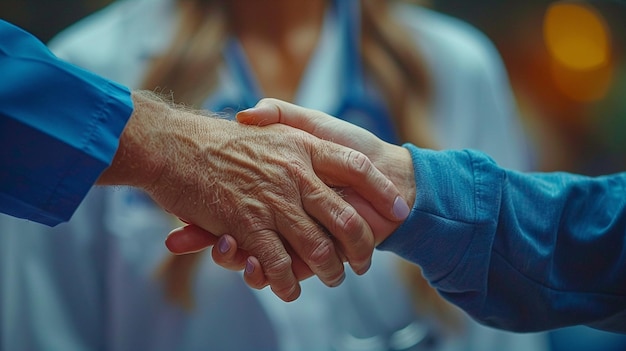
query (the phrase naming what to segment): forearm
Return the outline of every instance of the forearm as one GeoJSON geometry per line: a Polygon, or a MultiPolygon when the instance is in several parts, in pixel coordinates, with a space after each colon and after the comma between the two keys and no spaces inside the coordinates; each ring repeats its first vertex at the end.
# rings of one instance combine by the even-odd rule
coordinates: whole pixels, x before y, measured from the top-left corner
{"type": "Polygon", "coordinates": [[[240,113],[237,118],[251,124],[284,123],[363,152],[387,176],[395,182],[401,194],[411,201],[415,192],[414,202],[409,218],[400,226],[383,218],[366,206],[364,200],[347,189],[343,195],[367,220],[377,239],[384,240],[377,248],[393,252],[421,266],[425,277],[445,297],[465,310],[481,322],[501,328],[519,330],[534,330],[552,328],[568,324],[596,324],[601,320],[624,328],[626,284],[626,249],[624,243],[626,232],[626,174],[596,179],[564,174],[522,174],[503,169],[482,153],[470,151],[429,151],[406,145],[411,154],[411,159],[402,158],[406,151],[383,142],[368,131],[321,113],[274,100],[263,100],[254,109],[240,113]]]}
{"type": "Polygon", "coordinates": [[[482,165],[474,165],[466,152],[460,151],[451,151],[439,152],[409,147],[413,160],[414,179],[417,189],[415,200],[410,216],[400,227],[379,246],[380,249],[391,251],[421,266],[427,279],[439,289],[452,292],[485,291],[490,252],[495,232],[500,195],[497,189],[502,183],[503,173],[494,172],[479,181],[475,179],[474,168],[482,165]],[[482,194],[485,202],[478,211],[476,192],[486,184],[495,191],[482,194]],[[472,273],[474,279],[469,279],[456,269],[463,266],[472,273]],[[469,261],[464,258],[469,255],[475,259],[469,261]]]}
{"type": "Polygon", "coordinates": [[[465,310],[481,322],[501,328],[523,331],[553,328],[569,324],[588,324],[608,318],[626,308],[626,284],[622,278],[626,272],[624,241],[626,217],[624,197],[626,176],[620,175],[604,178],[588,178],[564,174],[524,174],[503,170],[482,154],[460,151],[438,153],[424,150],[412,149],[418,192],[410,219],[381,245],[381,249],[390,250],[422,266],[425,276],[442,295],[465,310]]]}
{"type": "Polygon", "coordinates": [[[108,166],[118,145],[118,139],[132,111],[130,92],[124,87],[78,68],[54,57],[37,38],[6,22],[0,20],[0,75],[3,81],[0,87],[0,141],[3,152],[0,156],[0,211],[14,216],[52,225],[68,220],[102,171],[108,166]]]}
{"type": "Polygon", "coordinates": [[[562,173],[530,174],[507,172],[507,180],[503,185],[500,213],[493,246],[490,268],[490,285],[484,312],[486,324],[501,324],[509,329],[535,330],[578,324],[595,324],[604,329],[626,332],[626,318],[606,324],[601,323],[626,310],[626,244],[626,173],[603,177],[593,178],[562,173]],[[510,319],[487,318],[504,309],[504,315],[518,316],[510,319]],[[518,301],[524,301],[523,307],[518,301]]]}

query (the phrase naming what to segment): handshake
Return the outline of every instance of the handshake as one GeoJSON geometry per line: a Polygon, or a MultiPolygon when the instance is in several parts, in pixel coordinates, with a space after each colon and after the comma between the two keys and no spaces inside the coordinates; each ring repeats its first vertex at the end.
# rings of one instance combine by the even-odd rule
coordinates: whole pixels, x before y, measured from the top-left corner
{"type": "Polygon", "coordinates": [[[415,194],[415,187],[411,157],[407,149],[384,142],[365,130],[322,113],[272,99],[261,100],[256,107],[237,114],[238,123],[217,118],[209,118],[175,108],[145,93],[137,92],[133,94],[135,111],[123,133],[113,164],[99,177],[98,184],[119,184],[121,179],[148,192],[159,205],[188,224],[170,233],[166,242],[168,249],[177,254],[197,252],[214,245],[212,252],[215,261],[227,269],[245,270],[244,277],[249,286],[260,288],[269,285],[277,296],[286,301],[295,300],[300,294],[299,281],[316,274],[327,286],[337,286],[345,279],[344,261],[358,274],[364,274],[369,269],[374,248],[394,231],[409,214],[415,194]]]}
{"type": "Polygon", "coordinates": [[[170,233],[166,241],[169,250],[179,254],[196,252],[211,246],[214,260],[225,268],[244,271],[244,280],[253,288],[269,286],[276,295],[287,302],[299,297],[301,280],[316,274],[327,286],[338,286],[344,278],[344,261],[359,275],[368,271],[374,247],[390,251],[420,266],[424,277],[445,298],[481,322],[493,327],[519,331],[535,331],[585,323],[604,330],[625,332],[624,253],[626,173],[593,178],[563,173],[522,173],[501,168],[486,155],[472,150],[433,151],[388,144],[365,130],[322,113],[271,99],[262,100],[256,107],[238,113],[238,122],[201,116],[176,109],[138,92],[134,94],[135,110],[123,133],[112,165],[101,174],[99,184],[127,184],[145,189],[160,206],[189,224],[170,233]],[[577,262],[593,262],[581,280],[579,265],[571,263],[574,256],[577,262]],[[561,293],[568,304],[563,307],[561,293]]]}

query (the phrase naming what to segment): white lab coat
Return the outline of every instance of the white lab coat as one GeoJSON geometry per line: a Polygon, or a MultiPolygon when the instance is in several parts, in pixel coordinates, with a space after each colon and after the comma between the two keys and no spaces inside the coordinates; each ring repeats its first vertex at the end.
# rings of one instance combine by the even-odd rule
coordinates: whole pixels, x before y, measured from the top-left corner
{"type": "MultiPolygon", "coordinates": [[[[372,270],[360,278],[350,273],[341,288],[329,289],[314,278],[303,282],[303,293],[298,301],[286,304],[275,297],[269,289],[258,291],[247,289],[239,273],[227,271],[213,264],[209,255],[205,254],[193,289],[197,304],[192,312],[184,311],[166,301],[154,274],[168,253],[163,244],[164,235],[173,227],[173,221],[140,192],[130,189],[93,189],[69,223],[53,228],[2,216],[0,224],[0,350],[233,350],[330,351],[344,339],[346,327],[359,335],[383,335],[414,322],[418,326],[426,325],[413,312],[407,295],[395,270],[396,258],[389,253],[375,252],[372,270]]],[[[422,8],[404,4],[395,8],[394,15],[409,26],[427,62],[434,84],[433,126],[436,138],[444,148],[475,148],[489,153],[502,165],[523,170],[531,168],[528,151],[503,66],[495,50],[486,38],[467,24],[422,8]]],[[[123,0],[115,3],[64,31],[51,42],[52,50],[62,58],[131,87],[139,85],[150,59],[167,48],[176,27],[173,0],[123,0]]],[[[334,82],[341,74],[336,55],[341,55],[332,21],[327,20],[321,41],[297,94],[295,103],[333,113],[339,93],[334,82]]],[[[488,329],[468,320],[468,331],[464,336],[439,341],[431,350],[547,350],[545,334],[514,334],[488,329]]],[[[217,92],[206,102],[209,109],[214,100],[238,95],[241,88],[235,84],[227,67],[222,67],[217,92]]],[[[371,337],[369,344],[363,341],[359,350],[376,349],[377,341],[371,337]]]]}

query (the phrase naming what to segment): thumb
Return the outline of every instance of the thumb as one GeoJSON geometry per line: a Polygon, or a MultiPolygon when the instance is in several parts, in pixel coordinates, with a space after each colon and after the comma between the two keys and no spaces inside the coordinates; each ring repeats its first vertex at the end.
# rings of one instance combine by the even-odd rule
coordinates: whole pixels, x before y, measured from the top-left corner
{"type": "Polygon", "coordinates": [[[203,250],[213,245],[217,242],[218,238],[214,235],[193,224],[189,224],[171,231],[166,239],[165,244],[169,251],[175,254],[184,254],[198,252],[203,250]]]}
{"type": "Polygon", "coordinates": [[[264,126],[276,123],[280,123],[280,108],[276,104],[265,102],[269,99],[264,99],[259,101],[256,106],[239,112],[237,113],[236,118],[239,123],[250,125],[264,126]]]}
{"type": "Polygon", "coordinates": [[[280,100],[271,98],[266,98],[259,101],[255,107],[239,112],[236,116],[237,121],[244,124],[263,126],[276,123],[284,124],[304,131],[322,138],[324,138],[329,131],[339,126],[333,123],[341,123],[339,120],[320,111],[312,110],[280,100]]]}
{"type": "Polygon", "coordinates": [[[251,125],[265,126],[271,124],[279,123],[296,128],[322,139],[331,141],[367,154],[367,150],[374,149],[378,149],[381,141],[370,132],[366,130],[317,110],[309,109],[280,100],[271,98],[266,98],[259,101],[255,107],[240,112],[236,115],[236,119],[241,123],[251,125]]]}

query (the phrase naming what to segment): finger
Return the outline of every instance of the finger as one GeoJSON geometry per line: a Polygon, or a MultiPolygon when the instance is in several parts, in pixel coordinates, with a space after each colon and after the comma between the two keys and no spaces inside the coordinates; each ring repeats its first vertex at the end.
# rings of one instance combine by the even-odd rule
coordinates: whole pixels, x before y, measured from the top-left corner
{"type": "MultiPolygon", "coordinates": [[[[294,250],[289,243],[285,243],[285,247],[288,253],[292,258],[292,268],[297,280],[301,281],[311,277],[315,275],[309,266],[294,250]]],[[[342,256],[341,252],[338,252],[340,259],[342,256]]],[[[343,263],[346,260],[342,260],[343,263]]]]}
{"type": "Polygon", "coordinates": [[[371,207],[370,203],[352,189],[350,188],[344,188],[341,192],[342,198],[350,204],[366,221],[374,234],[375,246],[377,246],[386,238],[400,226],[399,222],[391,221],[381,215],[371,207]]]}
{"type": "Polygon", "coordinates": [[[306,263],[298,257],[294,257],[293,267],[294,275],[295,273],[297,281],[302,281],[311,277],[314,276],[314,273],[306,263]]]}
{"type": "MultiPolygon", "coordinates": [[[[245,270],[247,266],[247,259],[250,255],[244,250],[239,249],[236,240],[231,236],[226,234],[220,237],[217,243],[213,246],[212,253],[213,259],[216,263],[224,268],[232,270],[245,270]]],[[[292,268],[297,280],[301,281],[314,275],[313,273],[306,263],[299,257],[288,244],[286,248],[292,259],[292,268]]],[[[263,286],[251,286],[258,289],[267,285],[267,280],[263,273],[263,279],[265,282],[263,286]]],[[[258,262],[258,259],[254,259],[258,262]]]]}
{"type": "MultiPolygon", "coordinates": [[[[319,175],[326,181],[330,181],[340,186],[350,186],[366,199],[384,216],[391,220],[402,221],[408,217],[410,209],[406,201],[394,184],[381,173],[364,154],[345,148],[341,148],[336,145],[325,152],[313,154],[320,156],[314,166],[319,175]]],[[[274,99],[263,99],[254,108],[242,111],[236,116],[239,122],[249,124],[266,125],[274,123],[282,123],[302,130],[324,139],[334,141],[342,139],[333,137],[337,132],[349,128],[358,128],[352,124],[339,120],[321,112],[304,108],[282,101],[274,99]]],[[[359,132],[365,135],[372,134],[359,128],[359,132]]],[[[378,140],[373,135],[371,140],[378,140]]]]}
{"type": "Polygon", "coordinates": [[[244,280],[249,287],[256,289],[262,289],[268,285],[268,280],[264,274],[260,263],[256,257],[251,256],[247,258],[244,271],[244,280]]]}
{"type": "Polygon", "coordinates": [[[316,152],[312,153],[312,161],[313,167],[318,175],[325,183],[352,188],[371,203],[380,214],[391,220],[400,221],[408,217],[410,209],[394,184],[379,171],[369,159],[363,153],[328,142],[328,148],[316,148],[316,152]]]}
{"type": "MultiPolygon", "coordinates": [[[[338,286],[345,278],[344,266],[338,254],[335,244],[325,229],[316,222],[303,210],[299,213],[297,209],[290,209],[283,211],[282,216],[277,216],[276,220],[277,228],[286,240],[297,256],[301,258],[310,268],[315,275],[325,284],[330,287],[338,286]]],[[[324,195],[311,195],[303,192],[302,196],[303,206],[309,201],[313,202],[320,207],[319,211],[329,211],[322,207],[327,200],[324,195]],[[306,197],[311,200],[305,201],[306,197]]],[[[329,189],[320,182],[317,188],[326,190],[336,196],[333,191],[329,189]]]]}
{"type": "Polygon", "coordinates": [[[374,134],[362,128],[350,123],[329,115],[319,110],[309,109],[281,100],[270,98],[264,98],[259,101],[256,106],[237,113],[236,118],[239,123],[252,125],[263,126],[278,123],[284,124],[301,130],[325,140],[335,141],[344,139],[346,130],[358,130],[358,135],[365,135],[367,139],[379,140],[374,134]]]}
{"type": "Polygon", "coordinates": [[[212,249],[212,257],[215,263],[226,269],[238,271],[245,269],[246,259],[249,255],[246,251],[238,249],[236,240],[231,235],[222,235],[212,249]]]}
{"type": "Polygon", "coordinates": [[[217,241],[218,237],[207,231],[195,225],[185,225],[171,231],[168,235],[165,242],[166,247],[174,254],[184,254],[198,252],[203,250],[210,246],[214,245],[217,241]]]}
{"type": "Polygon", "coordinates": [[[255,232],[247,233],[241,237],[243,241],[239,241],[239,246],[249,252],[251,256],[255,256],[263,267],[263,271],[272,290],[278,297],[287,302],[293,301],[299,297],[301,290],[298,280],[296,279],[292,269],[292,259],[286,250],[283,243],[279,238],[279,235],[273,231],[268,229],[262,229],[255,232]]]}
{"type": "MultiPolygon", "coordinates": [[[[260,263],[256,257],[250,256],[246,261],[244,272],[244,280],[251,288],[258,289],[262,289],[268,285],[268,281],[264,274],[260,263]]],[[[292,267],[298,281],[301,281],[309,278],[314,275],[314,274],[304,261],[292,252],[291,248],[288,248],[293,259],[292,267]]]]}
{"type": "Polygon", "coordinates": [[[371,259],[375,245],[374,236],[368,224],[357,212],[354,208],[343,199],[333,190],[323,187],[321,191],[317,191],[305,194],[302,197],[303,206],[307,213],[316,218],[322,226],[326,228],[333,236],[335,242],[339,244],[339,251],[336,253],[338,262],[343,262],[340,252],[346,257],[351,267],[355,273],[360,275],[365,273],[371,267],[371,259]]]}

